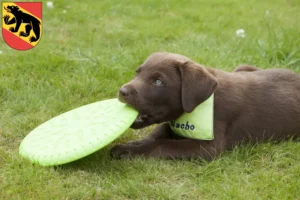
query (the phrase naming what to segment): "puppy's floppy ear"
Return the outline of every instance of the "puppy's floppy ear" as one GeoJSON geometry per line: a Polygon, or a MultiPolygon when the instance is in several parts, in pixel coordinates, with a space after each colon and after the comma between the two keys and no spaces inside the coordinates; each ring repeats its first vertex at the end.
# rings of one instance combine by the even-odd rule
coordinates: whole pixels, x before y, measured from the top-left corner
{"type": "Polygon", "coordinates": [[[218,84],[217,79],[204,67],[192,61],[186,61],[188,62],[181,63],[178,67],[181,74],[182,94],[182,103],[184,111],[189,113],[193,111],[196,107],[207,99],[212,95],[216,88],[218,84]]]}

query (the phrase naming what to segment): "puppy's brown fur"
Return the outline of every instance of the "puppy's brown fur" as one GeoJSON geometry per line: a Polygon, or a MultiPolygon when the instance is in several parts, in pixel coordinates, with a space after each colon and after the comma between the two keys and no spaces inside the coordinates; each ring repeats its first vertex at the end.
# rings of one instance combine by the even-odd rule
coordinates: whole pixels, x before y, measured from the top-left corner
{"type": "Polygon", "coordinates": [[[283,139],[289,136],[300,137],[300,76],[290,70],[282,69],[275,69],[261,70],[251,66],[239,66],[232,72],[226,72],[216,69],[207,68],[181,55],[168,53],[154,53],[138,68],[136,77],[120,89],[119,99],[124,102],[136,108],[140,113],[131,128],[142,128],[157,123],[162,123],[149,136],[142,140],[123,145],[117,145],[110,151],[113,157],[118,158],[139,155],[150,157],[175,158],[189,158],[198,157],[208,160],[215,158],[218,154],[235,146],[241,142],[275,140],[283,139]],[[168,121],[177,119],[183,112],[190,112],[209,97],[213,93],[215,94],[214,109],[214,130],[215,138],[211,141],[205,141],[182,138],[174,134],[171,130],[168,121]]]}

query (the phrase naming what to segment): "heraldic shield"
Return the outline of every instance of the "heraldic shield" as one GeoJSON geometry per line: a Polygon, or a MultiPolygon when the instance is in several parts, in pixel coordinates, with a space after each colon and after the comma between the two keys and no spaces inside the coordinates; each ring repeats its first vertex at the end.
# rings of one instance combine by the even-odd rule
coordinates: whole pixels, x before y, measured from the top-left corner
{"type": "Polygon", "coordinates": [[[42,2],[2,2],[2,35],[5,42],[12,48],[18,50],[27,50],[32,48],[37,45],[41,38],[42,32],[42,2]]]}

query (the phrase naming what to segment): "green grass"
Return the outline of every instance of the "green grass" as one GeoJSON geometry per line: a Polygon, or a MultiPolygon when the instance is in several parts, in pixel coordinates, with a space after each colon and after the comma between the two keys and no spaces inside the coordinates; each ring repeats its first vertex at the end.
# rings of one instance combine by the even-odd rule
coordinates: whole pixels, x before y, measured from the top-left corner
{"type": "MultiPolygon", "coordinates": [[[[225,153],[213,162],[207,163],[198,160],[188,161],[172,161],[148,159],[118,160],[111,160],[109,156],[111,145],[81,160],[60,167],[42,167],[33,165],[18,156],[18,148],[21,141],[33,128],[52,117],[76,107],[100,100],[116,97],[119,87],[134,76],[134,70],[151,53],[157,51],[167,51],[183,54],[202,64],[229,71],[239,64],[246,63],[266,68],[279,67],[292,69],[300,73],[300,2],[296,0],[237,0],[151,1],[111,1],[107,0],[97,1],[88,0],[60,1],[56,0],[53,9],[48,9],[44,2],[43,19],[43,35],[39,44],[30,51],[18,52],[11,49],[0,39],[0,112],[0,199],[300,199],[300,143],[291,141],[277,144],[272,143],[240,146],[230,152],[225,153]],[[242,28],[246,31],[246,38],[236,38],[235,31],[242,28]]],[[[121,143],[141,138],[151,131],[151,127],[144,130],[135,131],[129,130],[113,144],[121,143]]]]}

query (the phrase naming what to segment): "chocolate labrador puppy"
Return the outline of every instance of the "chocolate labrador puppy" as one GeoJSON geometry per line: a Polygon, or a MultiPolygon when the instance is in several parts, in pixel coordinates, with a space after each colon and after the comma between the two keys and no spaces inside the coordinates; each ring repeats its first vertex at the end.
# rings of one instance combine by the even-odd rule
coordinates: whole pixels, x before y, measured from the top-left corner
{"type": "Polygon", "coordinates": [[[114,146],[110,154],[115,158],[125,158],[131,156],[143,156],[150,157],[180,159],[201,158],[207,160],[211,160],[225,150],[229,150],[242,142],[253,142],[281,140],[291,136],[295,138],[300,136],[300,76],[288,69],[275,69],[261,70],[251,66],[239,66],[232,72],[227,72],[217,69],[207,68],[181,55],[163,52],[152,54],[142,65],[137,68],[135,78],[120,88],[119,95],[119,100],[130,105],[139,111],[139,115],[131,127],[135,129],[139,129],[154,124],[162,123],[148,136],[142,140],[114,146]],[[210,97],[214,92],[214,139],[209,141],[184,138],[173,133],[168,122],[177,118],[185,112],[190,113],[200,104],[210,97]]]}

